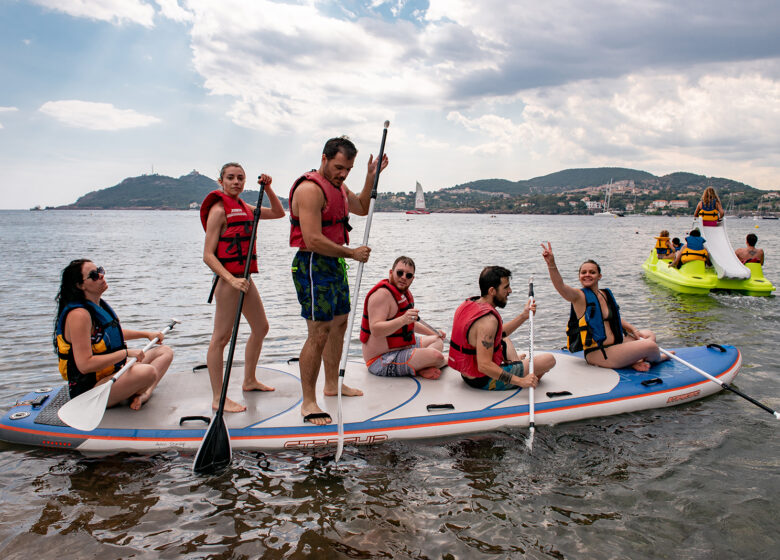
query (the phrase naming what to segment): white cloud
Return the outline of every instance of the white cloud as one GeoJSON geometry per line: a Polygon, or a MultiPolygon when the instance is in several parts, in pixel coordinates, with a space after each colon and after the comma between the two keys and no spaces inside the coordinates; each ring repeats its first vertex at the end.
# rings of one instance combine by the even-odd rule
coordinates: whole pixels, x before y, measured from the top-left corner
{"type": "Polygon", "coordinates": [[[190,22],[193,18],[193,14],[180,6],[178,0],[154,0],[160,8],[161,15],[174,21],[181,22],[190,22]]]}
{"type": "Polygon", "coordinates": [[[100,103],[75,100],[48,101],[40,107],[39,111],[69,126],[94,130],[108,131],[149,126],[162,121],[158,118],[126,109],[119,109],[108,103],[100,103]]]}
{"type": "MultiPolygon", "coordinates": [[[[147,27],[153,27],[155,11],[152,6],[140,0],[30,0],[34,3],[54,11],[62,12],[71,16],[121,24],[126,22],[138,24],[147,27]]],[[[160,7],[165,9],[162,4],[168,4],[175,3],[175,0],[163,0],[160,7]]]]}
{"type": "MultiPolygon", "coordinates": [[[[0,107],[0,114],[5,113],[15,112],[19,109],[15,107],[0,107]]],[[[0,129],[4,128],[1,122],[0,125],[0,129]]]]}

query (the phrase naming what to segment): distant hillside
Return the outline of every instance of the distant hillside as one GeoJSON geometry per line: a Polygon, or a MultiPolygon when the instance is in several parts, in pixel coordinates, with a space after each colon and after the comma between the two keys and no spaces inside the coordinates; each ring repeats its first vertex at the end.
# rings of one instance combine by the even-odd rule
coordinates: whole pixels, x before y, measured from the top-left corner
{"type": "Polygon", "coordinates": [[[534,193],[545,194],[552,194],[607,184],[611,181],[616,182],[627,180],[632,180],[639,186],[653,187],[659,189],[702,189],[710,184],[719,191],[723,190],[728,191],[751,189],[748,185],[727,179],[710,177],[683,172],[679,172],[659,177],[645,171],[614,167],[601,167],[599,168],[581,168],[564,170],[547,175],[526,180],[512,181],[497,179],[479,180],[457,185],[446,190],[458,190],[467,189],[495,193],[506,193],[512,195],[518,195],[534,193]]]}
{"type": "MultiPolygon", "coordinates": [[[[195,171],[177,178],[156,174],[127,178],[117,185],[99,190],[93,191],[81,197],[75,203],[60,208],[78,209],[189,209],[193,203],[199,205],[209,192],[221,188],[216,181],[195,171]]],[[[252,205],[256,204],[258,191],[245,190],[241,197],[252,205]]]]}

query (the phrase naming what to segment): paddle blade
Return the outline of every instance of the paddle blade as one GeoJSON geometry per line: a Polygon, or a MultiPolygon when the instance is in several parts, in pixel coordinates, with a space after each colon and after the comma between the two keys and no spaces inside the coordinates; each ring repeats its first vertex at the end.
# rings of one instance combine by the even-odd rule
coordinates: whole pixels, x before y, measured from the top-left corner
{"type": "Polygon", "coordinates": [[[529,436],[526,441],[526,445],[530,452],[533,448],[533,443],[535,430],[533,426],[532,425],[529,432],[529,436]]]}
{"type": "Polygon", "coordinates": [[[110,394],[112,383],[108,382],[93,388],[72,399],[60,408],[57,413],[59,418],[66,424],[76,429],[83,431],[92,431],[99,425],[104,415],[110,394]]]}
{"type": "Polygon", "coordinates": [[[334,461],[338,462],[342,456],[344,445],[344,429],[342,409],[342,397],[343,375],[340,375],[338,381],[338,411],[337,415],[338,431],[337,448],[334,461]]]}
{"type": "Polygon", "coordinates": [[[205,436],[200,445],[193,464],[193,471],[197,474],[213,474],[219,472],[230,464],[231,458],[231,450],[229,433],[221,414],[216,413],[205,436]]]}

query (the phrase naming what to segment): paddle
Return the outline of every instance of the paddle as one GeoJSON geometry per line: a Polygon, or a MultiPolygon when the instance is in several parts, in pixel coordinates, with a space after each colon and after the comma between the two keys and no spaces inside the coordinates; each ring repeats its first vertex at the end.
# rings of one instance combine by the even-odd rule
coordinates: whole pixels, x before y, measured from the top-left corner
{"type": "MultiPolygon", "coordinates": [[[[534,303],[533,276],[532,275],[529,280],[529,370],[529,376],[534,376],[534,358],[533,354],[534,350],[534,312],[530,309],[530,305],[534,303]]],[[[534,419],[535,411],[535,390],[533,386],[529,386],[529,437],[526,442],[527,447],[532,451],[535,429],[534,419]]]]}
{"type": "Polygon", "coordinates": [[[672,353],[660,347],[659,350],[668,357],[686,366],[726,389],[740,396],[755,405],[774,415],[778,419],[780,419],[780,413],[759,402],[751,397],[734,388],[728,384],[702,370],[672,353]]]}
{"type": "MultiPolygon", "coordinates": [[[[352,304],[341,357],[338,382],[338,440],[335,461],[338,462],[343,452],[344,440],[344,431],[342,401],[342,389],[345,372],[350,340],[355,318],[355,312],[358,306],[358,298],[364,263],[359,261],[356,275],[355,286],[352,294],[352,304]]],[[[384,148],[389,125],[389,121],[385,121],[382,136],[377,162],[377,169],[374,179],[371,195],[362,245],[367,245],[370,231],[377,193],[380,172],[384,155],[384,148]]]]}
{"type": "MultiPolygon", "coordinates": [[[[125,364],[108,382],[100,384],[70,400],[59,409],[57,414],[64,423],[76,429],[83,431],[92,431],[99,425],[104,415],[113,383],[136,362],[138,358],[132,357],[125,364]]],[[[170,323],[161,332],[165,334],[173,329],[179,321],[172,318],[170,323]]],[[[154,337],[141,351],[146,352],[159,341],[159,337],[154,337]]]]}
{"type": "MultiPolygon", "coordinates": [[[[241,291],[239,296],[226,365],[218,408],[200,445],[193,464],[193,471],[197,474],[212,474],[224,468],[231,462],[231,450],[229,433],[224,421],[223,415],[238,332],[245,293],[241,291]]],[[[252,249],[255,245],[258,222],[260,217],[265,185],[261,181],[257,205],[255,209],[249,245],[249,252],[247,256],[243,278],[249,280],[252,259],[251,257],[252,249]]]]}
{"type": "MultiPolygon", "coordinates": [[[[749,396],[734,388],[728,384],[713,376],[683,359],[668,351],[663,348],[659,347],[659,351],[661,352],[670,358],[686,366],[710,380],[718,384],[722,387],[740,396],[755,405],[772,414],[778,419],[780,419],[780,413],[772,409],[749,396]]],[[[635,338],[643,338],[641,337],[637,337],[631,333],[629,334],[635,338]]]]}
{"type": "Polygon", "coordinates": [[[439,329],[437,329],[422,319],[421,319],[418,314],[417,320],[418,322],[438,335],[439,333],[439,329]]]}

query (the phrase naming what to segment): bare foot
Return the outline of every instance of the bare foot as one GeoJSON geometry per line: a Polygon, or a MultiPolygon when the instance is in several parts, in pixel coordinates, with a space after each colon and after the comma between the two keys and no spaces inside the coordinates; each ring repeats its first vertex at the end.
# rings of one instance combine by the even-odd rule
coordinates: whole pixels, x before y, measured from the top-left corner
{"type": "Polygon", "coordinates": [[[132,399],[129,406],[133,410],[139,410],[142,406],[151,396],[152,391],[148,390],[143,393],[135,395],[132,399]]]}
{"type": "Polygon", "coordinates": [[[302,408],[301,412],[304,422],[307,422],[317,426],[323,426],[332,423],[332,418],[325,412],[315,405],[315,406],[306,409],[302,408]]]}
{"type": "Polygon", "coordinates": [[[438,379],[442,373],[441,369],[434,367],[428,367],[430,368],[425,368],[417,371],[417,375],[424,378],[432,380],[438,379]]]}
{"type": "MultiPolygon", "coordinates": [[[[226,412],[231,412],[233,413],[238,412],[242,412],[246,410],[246,406],[238,403],[232,400],[233,399],[226,398],[224,408],[223,410],[226,412]]],[[[216,411],[219,407],[219,399],[212,402],[212,409],[216,411]]]]}
{"type": "MultiPolygon", "coordinates": [[[[345,383],[342,386],[342,396],[352,397],[359,396],[363,396],[364,393],[359,389],[349,387],[345,383]]],[[[325,388],[324,393],[325,396],[337,396],[338,391],[330,391],[325,388]]]]}
{"type": "MultiPolygon", "coordinates": [[[[667,355],[661,352],[659,360],[656,362],[662,362],[670,359],[671,358],[667,355]]],[[[676,354],[676,352],[672,351],[668,352],[671,354],[676,354]]]]}
{"type": "Polygon", "coordinates": [[[651,368],[651,364],[650,363],[643,360],[640,360],[632,365],[631,367],[635,370],[641,372],[647,372],[651,368]]]}
{"type": "Polygon", "coordinates": [[[242,390],[246,392],[251,391],[274,391],[275,388],[266,385],[260,382],[255,379],[249,382],[245,381],[242,386],[242,390]]]}

